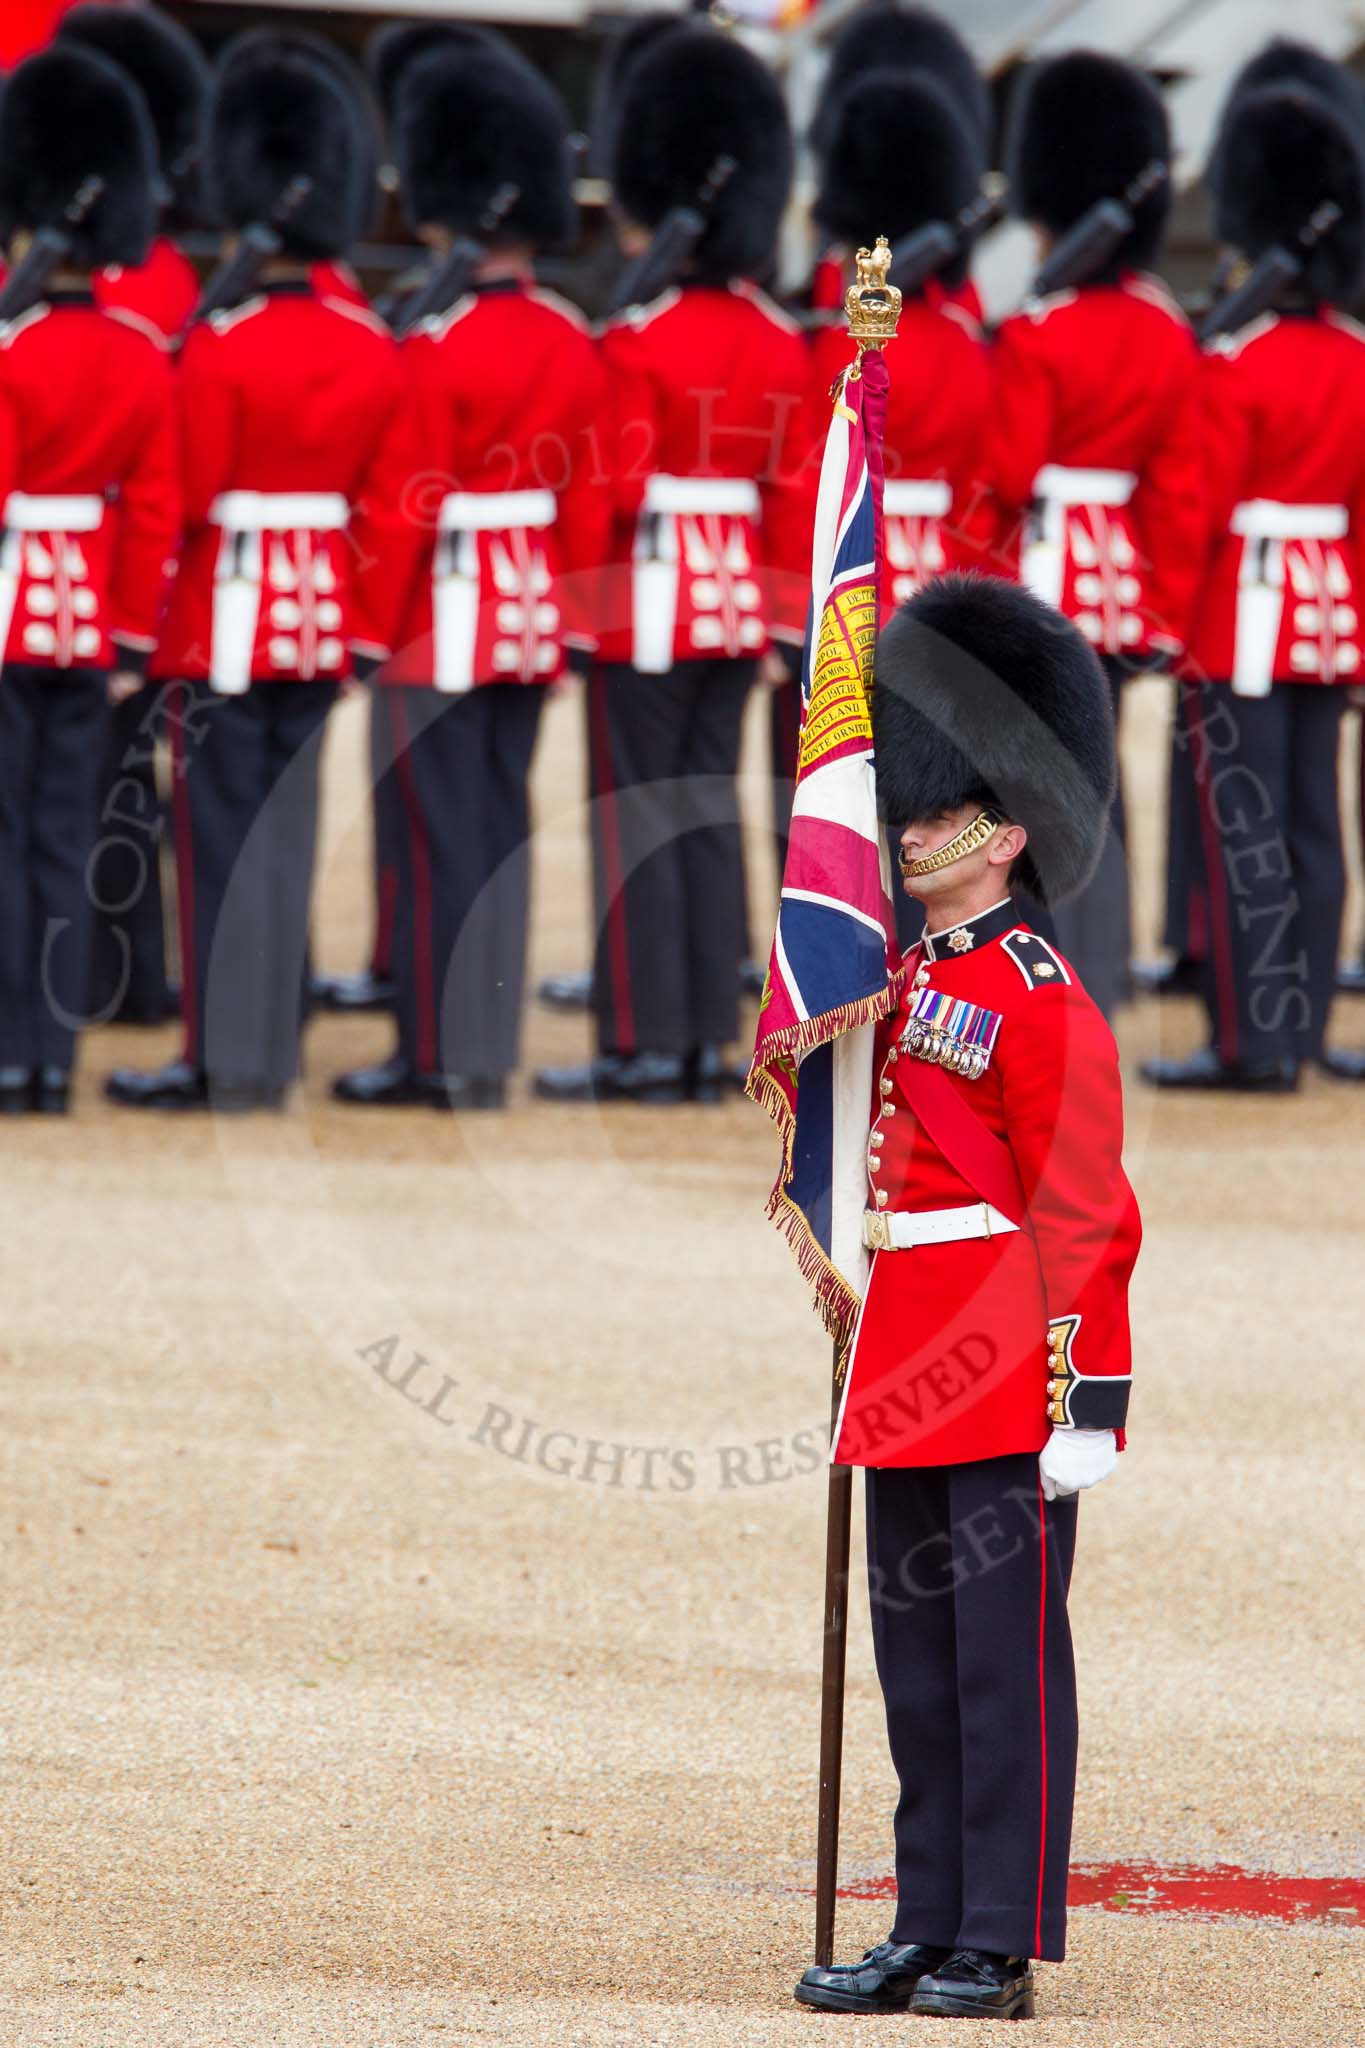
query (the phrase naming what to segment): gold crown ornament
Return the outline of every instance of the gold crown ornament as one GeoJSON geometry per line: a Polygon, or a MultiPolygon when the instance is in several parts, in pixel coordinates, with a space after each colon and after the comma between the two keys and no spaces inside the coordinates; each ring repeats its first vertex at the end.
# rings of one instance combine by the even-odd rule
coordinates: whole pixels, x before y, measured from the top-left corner
{"type": "Polygon", "coordinates": [[[858,344],[859,357],[867,348],[883,346],[896,335],[902,304],[902,292],[888,281],[893,255],[885,236],[879,236],[873,249],[861,248],[856,252],[856,281],[846,291],[844,304],[849,336],[858,344]]]}

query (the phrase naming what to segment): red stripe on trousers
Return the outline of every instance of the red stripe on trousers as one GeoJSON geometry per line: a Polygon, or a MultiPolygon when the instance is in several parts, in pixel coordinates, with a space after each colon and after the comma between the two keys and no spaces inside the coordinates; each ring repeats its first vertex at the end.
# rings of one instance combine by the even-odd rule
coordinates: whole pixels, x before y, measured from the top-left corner
{"type": "Polygon", "coordinates": [[[589,743],[594,755],[594,780],[600,824],[604,872],[605,916],[615,1034],[614,1051],[635,1051],[635,1027],[631,995],[626,904],[622,882],[622,869],[614,771],[607,714],[607,686],[604,679],[600,690],[588,684],[589,743]]]}
{"type": "Polygon", "coordinates": [[[1038,1668],[1040,1725],[1040,1836],[1034,1954],[1040,1954],[1045,1870],[1048,1790],[1048,1770],[1046,1717],[1045,1634],[1047,1595],[1047,1559],[1045,1513],[1046,1504],[1040,1471],[1038,1484],[1040,1563],[1039,1657],[1038,1668]]]}
{"type": "Polygon", "coordinates": [[[409,755],[404,706],[396,689],[391,695],[390,712],[395,738],[394,762],[409,829],[413,879],[414,914],[413,929],[414,978],[417,1015],[417,1053],[419,1072],[434,1073],[438,1070],[436,1044],[435,999],[431,921],[432,898],[429,848],[423,826],[420,801],[409,755]]]}
{"type": "Polygon", "coordinates": [[[371,958],[371,972],[377,979],[387,979],[390,972],[397,883],[397,875],[392,865],[386,865],[379,870],[376,903],[376,926],[371,958]]]}
{"type": "MultiPolygon", "coordinates": [[[[1209,956],[1213,970],[1218,1016],[1218,1049],[1221,1059],[1234,1060],[1238,1053],[1236,986],[1231,952],[1230,915],[1217,823],[1212,810],[1209,764],[1206,751],[1201,769],[1197,761],[1191,761],[1204,850],[1208,896],[1209,956]]],[[[1199,686],[1181,686],[1181,698],[1194,745],[1196,709],[1202,706],[1202,693],[1199,686]]]]}
{"type": "Polygon", "coordinates": [[[177,885],[178,926],[181,956],[183,1046],[184,1060],[191,1065],[198,1065],[200,1032],[194,917],[195,908],[192,825],[186,781],[185,722],[190,706],[190,687],[187,682],[177,685],[171,704],[170,745],[172,764],[171,814],[177,885]]]}

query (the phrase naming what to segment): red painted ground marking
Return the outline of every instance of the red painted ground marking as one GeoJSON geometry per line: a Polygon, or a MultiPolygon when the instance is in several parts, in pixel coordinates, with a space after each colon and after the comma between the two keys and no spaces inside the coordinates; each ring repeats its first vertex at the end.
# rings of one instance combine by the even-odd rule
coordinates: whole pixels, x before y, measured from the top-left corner
{"type": "MultiPolygon", "coordinates": [[[[1324,1921],[1346,1926],[1365,1926],[1365,1879],[1289,1877],[1223,1864],[1206,1867],[1179,1865],[1164,1868],[1148,1863],[1073,1866],[1067,1895],[1071,1906],[1098,1906],[1113,1912],[1200,1916],[1235,1916],[1291,1922],[1324,1921]]],[[[895,1880],[891,1876],[850,1883],[839,1890],[841,1899],[883,1899],[895,1896],[895,1880]]]]}

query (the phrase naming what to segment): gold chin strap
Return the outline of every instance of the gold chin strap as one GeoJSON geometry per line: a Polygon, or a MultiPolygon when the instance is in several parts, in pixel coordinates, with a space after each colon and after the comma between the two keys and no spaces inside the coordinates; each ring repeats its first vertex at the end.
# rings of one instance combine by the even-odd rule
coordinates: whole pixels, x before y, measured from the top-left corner
{"type": "Polygon", "coordinates": [[[916,860],[908,859],[902,849],[898,857],[901,873],[908,878],[915,878],[939,871],[986,844],[1000,828],[1004,821],[992,810],[983,810],[948,842],[931,854],[916,860]]]}

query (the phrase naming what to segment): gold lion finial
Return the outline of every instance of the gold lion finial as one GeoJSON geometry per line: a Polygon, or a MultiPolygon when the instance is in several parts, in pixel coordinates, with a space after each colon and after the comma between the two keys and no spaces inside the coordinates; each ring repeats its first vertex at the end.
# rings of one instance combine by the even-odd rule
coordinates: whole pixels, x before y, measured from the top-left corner
{"type": "Polygon", "coordinates": [[[856,252],[856,281],[847,290],[844,301],[849,335],[858,343],[859,355],[868,347],[881,347],[895,337],[902,306],[902,292],[888,281],[893,255],[885,236],[879,236],[873,249],[861,248],[856,252]]]}

